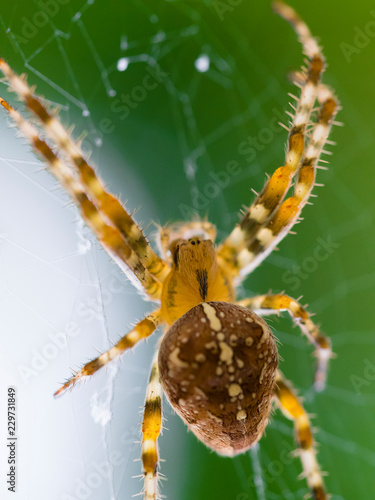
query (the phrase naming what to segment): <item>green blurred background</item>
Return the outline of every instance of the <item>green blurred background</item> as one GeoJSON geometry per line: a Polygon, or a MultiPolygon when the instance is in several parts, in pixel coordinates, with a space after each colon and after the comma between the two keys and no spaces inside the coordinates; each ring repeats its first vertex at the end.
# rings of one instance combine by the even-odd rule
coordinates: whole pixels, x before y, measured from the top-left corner
{"type": "MultiPolygon", "coordinates": [[[[260,190],[266,175],[283,162],[286,131],[269,127],[288,109],[288,92],[297,93],[286,77],[289,71],[298,69],[304,59],[292,28],[272,13],[270,3],[241,0],[203,1],[66,1],[1,3],[0,52],[18,72],[28,71],[30,83],[38,86],[38,92],[60,107],[64,124],[76,123],[76,134],[88,132],[84,145],[108,185],[128,201],[130,210],[144,203],[137,219],[162,223],[183,218],[193,210],[217,224],[219,239],[225,236],[237,220],[239,208],[253,199],[250,189],[260,190]],[[228,184],[219,189],[212,174],[221,175],[233,161],[238,165],[228,184]],[[144,78],[155,70],[157,84],[145,90],[144,78]],[[256,139],[255,154],[245,150],[244,143],[250,136],[256,139]],[[120,102],[121,94],[136,96],[129,105],[120,102]],[[137,197],[137,184],[146,198],[146,203],[137,197]],[[128,177],[136,178],[129,193],[128,177]]],[[[271,320],[281,342],[282,369],[305,399],[306,410],[314,415],[321,467],[329,473],[326,482],[334,500],[375,499],[375,426],[374,237],[375,11],[373,2],[361,0],[345,5],[340,0],[309,2],[291,2],[321,41],[328,64],[324,80],[335,89],[343,107],[338,117],[345,127],[334,127],[332,137],[336,142],[328,171],[319,171],[318,181],[326,186],[315,190],[319,197],[304,210],[304,222],[298,226],[298,236],[291,236],[244,283],[240,295],[284,291],[296,297],[303,296],[315,318],[332,340],[337,358],[333,360],[326,391],[315,395],[311,388],[314,361],[312,350],[287,318],[271,320]],[[327,260],[317,262],[313,254],[322,242],[335,242],[327,260]]],[[[210,452],[187,432],[181,421],[168,410],[168,424],[161,440],[162,471],[169,479],[161,490],[171,500],[251,500],[302,499],[307,492],[305,480],[298,480],[301,468],[298,458],[291,460],[288,454],[294,447],[292,425],[276,412],[257,451],[233,459],[221,458],[210,452]],[[179,445],[171,454],[167,444],[170,439],[179,445]]],[[[127,498],[117,482],[118,498],[127,498]]]]}

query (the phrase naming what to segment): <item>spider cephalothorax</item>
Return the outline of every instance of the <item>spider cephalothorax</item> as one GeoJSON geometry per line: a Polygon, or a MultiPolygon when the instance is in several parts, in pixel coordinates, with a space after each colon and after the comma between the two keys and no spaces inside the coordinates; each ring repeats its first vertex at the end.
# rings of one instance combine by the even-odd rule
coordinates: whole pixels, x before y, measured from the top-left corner
{"type": "Polygon", "coordinates": [[[327,367],[331,353],[329,340],[323,336],[306,311],[297,301],[285,294],[267,294],[241,300],[236,300],[236,285],[262,262],[297,222],[315,184],[316,170],[338,108],[337,101],[331,90],[321,82],[324,60],[321,50],[307,27],[294,10],[281,2],[274,2],[274,9],[293,26],[298,35],[307,58],[307,69],[298,75],[297,82],[301,89],[289,126],[285,162],[267,180],[263,189],[241,216],[240,222],[219,246],[215,246],[216,228],[207,221],[196,220],[189,223],[177,223],[160,228],[158,240],[162,257],[151,247],[141,229],[117,198],[109,193],[83,155],[79,144],[72,139],[54,112],[50,112],[26,83],[24,77],[18,77],[4,60],[0,59],[0,69],[14,91],[38,120],[48,140],[44,139],[37,128],[2,98],[0,102],[80,210],[82,216],[103,247],[148,299],[158,303],[159,307],[138,323],[110,349],[88,363],[71,377],[55,394],[62,394],[84,377],[90,376],[163,325],[165,330],[154,358],[146,398],[142,432],[142,458],[145,477],[145,500],[155,500],[158,495],[157,484],[159,459],[157,443],[162,423],[161,405],[163,389],[173,407],[200,440],[220,454],[232,455],[245,451],[260,439],[268,421],[272,399],[276,402],[287,417],[293,420],[304,474],[313,497],[317,500],[327,499],[318,462],[309,418],[297,396],[278,368],[278,356],[275,340],[268,326],[260,316],[287,311],[303,333],[314,346],[317,359],[315,389],[324,389],[327,367]],[[319,109],[318,117],[313,114],[316,102],[319,109]]]}
{"type": "Polygon", "coordinates": [[[187,240],[181,239],[172,242],[170,250],[173,257],[172,269],[163,284],[161,300],[161,311],[168,324],[172,324],[185,313],[201,302],[217,300],[229,302],[234,299],[234,295],[230,280],[218,263],[217,257],[213,242],[209,239],[205,239],[196,236],[187,240]]]}

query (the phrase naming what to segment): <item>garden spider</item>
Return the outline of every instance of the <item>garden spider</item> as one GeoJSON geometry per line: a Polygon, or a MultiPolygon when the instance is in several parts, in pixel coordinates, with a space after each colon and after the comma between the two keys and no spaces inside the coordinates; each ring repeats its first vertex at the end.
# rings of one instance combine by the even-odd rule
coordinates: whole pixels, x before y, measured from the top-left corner
{"type": "Polygon", "coordinates": [[[260,316],[287,311],[309,341],[314,344],[317,360],[315,390],[324,389],[328,361],[331,356],[330,341],[323,336],[306,311],[297,301],[284,294],[259,296],[237,301],[234,287],[261,263],[297,222],[315,184],[316,170],[338,108],[338,103],[329,88],[320,83],[325,61],[320,49],[306,25],[290,7],[278,1],[273,4],[275,11],[291,23],[299,37],[308,60],[307,68],[297,78],[301,93],[291,118],[286,154],[285,165],[275,171],[226,240],[215,249],[215,227],[206,220],[172,224],[160,229],[159,242],[162,258],[156,254],[131,216],[114,196],[107,192],[91,166],[85,161],[78,143],[72,140],[54,112],[50,112],[28,86],[24,78],[16,75],[4,60],[0,59],[0,68],[11,87],[39,121],[53,149],[47,143],[36,128],[0,97],[0,103],[80,209],[83,218],[105,249],[148,299],[159,303],[160,307],[149,314],[111,348],[88,363],[71,377],[55,394],[62,394],[83,377],[90,376],[163,325],[165,330],[153,360],[146,398],[142,430],[142,457],[145,480],[144,495],[145,500],[155,500],[158,495],[158,452],[157,443],[162,421],[161,403],[163,390],[171,405],[200,440],[218,453],[231,456],[246,451],[260,439],[267,425],[273,399],[277,402],[286,416],[294,422],[296,437],[305,477],[314,499],[322,500],[327,498],[318,462],[309,418],[291,385],[278,368],[278,354],[275,340],[268,326],[260,316]],[[320,106],[317,120],[312,119],[316,100],[320,106]],[[295,177],[294,194],[286,198],[295,177]]]}

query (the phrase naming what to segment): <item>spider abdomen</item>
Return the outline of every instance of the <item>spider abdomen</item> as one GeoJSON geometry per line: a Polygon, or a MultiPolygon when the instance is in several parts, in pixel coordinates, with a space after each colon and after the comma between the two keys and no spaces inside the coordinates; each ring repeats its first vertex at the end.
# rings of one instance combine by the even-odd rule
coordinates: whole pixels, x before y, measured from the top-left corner
{"type": "Polygon", "coordinates": [[[260,438],[267,424],[271,406],[278,362],[278,355],[275,340],[267,324],[256,314],[240,306],[225,302],[207,302],[195,306],[173,324],[162,340],[159,355],[159,366],[162,385],[171,405],[201,441],[216,452],[225,455],[234,455],[245,451],[260,438]]]}

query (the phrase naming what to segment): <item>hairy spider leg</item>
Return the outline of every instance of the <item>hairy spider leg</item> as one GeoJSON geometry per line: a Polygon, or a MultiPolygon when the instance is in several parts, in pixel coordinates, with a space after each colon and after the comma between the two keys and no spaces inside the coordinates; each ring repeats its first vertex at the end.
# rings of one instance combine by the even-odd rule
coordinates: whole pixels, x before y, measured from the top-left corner
{"type": "Polygon", "coordinates": [[[298,222],[302,210],[308,201],[312,190],[315,185],[315,177],[319,159],[329,135],[333,121],[337,111],[338,104],[332,93],[326,88],[327,99],[323,102],[320,112],[318,121],[314,126],[311,139],[303,159],[296,182],[293,196],[286,199],[267,223],[257,234],[255,239],[243,250],[239,253],[239,261],[242,268],[249,272],[258,267],[263,260],[268,256],[277,245],[290,231],[293,225],[298,222]]]}
{"type": "Polygon", "coordinates": [[[96,175],[94,170],[85,160],[79,144],[71,139],[69,132],[64,127],[56,114],[56,110],[49,112],[38,97],[34,96],[33,91],[27,84],[25,77],[19,77],[4,60],[0,58],[0,69],[10,84],[10,90],[14,91],[27,107],[41,122],[48,137],[55,142],[58,147],[72,165],[76,167],[81,183],[85,190],[88,197],[119,231],[135,253],[142,264],[157,280],[163,281],[169,271],[169,267],[153,250],[141,230],[116,197],[106,191],[102,182],[96,175]]]}
{"type": "Polygon", "coordinates": [[[162,321],[161,316],[160,309],[158,309],[148,315],[142,320],[134,326],[134,328],[125,335],[110,349],[86,364],[58,390],[53,395],[58,396],[64,394],[67,390],[72,388],[78,381],[84,377],[91,376],[110,362],[122,355],[127,350],[133,347],[138,342],[150,336],[156,329],[162,321]]]}
{"type": "Polygon", "coordinates": [[[219,249],[218,253],[234,276],[239,275],[244,276],[250,273],[257,264],[253,261],[256,256],[250,248],[257,244],[257,240],[262,238],[262,232],[267,226],[276,212],[280,207],[292,183],[294,177],[299,170],[305,149],[305,140],[308,127],[311,123],[311,114],[319,92],[321,75],[324,69],[324,57],[317,43],[311,34],[307,26],[293,10],[281,2],[274,2],[273,7],[276,12],[290,22],[298,35],[304,52],[308,58],[308,68],[301,85],[301,92],[290,126],[286,152],[285,165],[277,169],[267,181],[261,192],[244,214],[240,222],[235,228],[219,249]]]}
{"type": "Polygon", "coordinates": [[[239,301],[238,304],[251,310],[260,316],[278,314],[282,311],[287,311],[290,315],[296,325],[298,325],[301,331],[314,346],[317,359],[317,365],[314,386],[317,391],[322,391],[325,387],[328,365],[329,360],[332,356],[330,339],[322,335],[318,327],[310,318],[308,312],[295,299],[283,294],[277,294],[273,295],[261,295],[239,301]]]}
{"type": "Polygon", "coordinates": [[[75,179],[67,165],[61,160],[56,155],[40,136],[39,131],[16,110],[0,97],[0,103],[9,114],[21,132],[45,161],[50,171],[64,188],[79,208],[83,218],[104,248],[111,257],[127,275],[134,285],[147,294],[152,300],[160,300],[162,284],[155,279],[143,265],[134,251],[127,243],[118,229],[108,224],[103,215],[88,197],[79,181],[75,179]]]}
{"type": "Polygon", "coordinates": [[[303,466],[303,475],[306,479],[314,500],[327,500],[327,496],[320,468],[316,458],[316,444],[312,432],[310,420],[300,401],[290,383],[284,377],[279,370],[276,380],[275,393],[276,400],[280,409],[286,417],[294,422],[295,438],[299,448],[298,452],[303,466]]]}
{"type": "Polygon", "coordinates": [[[156,500],[158,497],[158,468],[159,456],[157,442],[159,436],[162,429],[162,395],[163,391],[160,381],[160,376],[158,362],[158,349],[154,357],[152,365],[151,373],[147,389],[142,427],[142,459],[144,474],[144,500],[156,500]]]}

